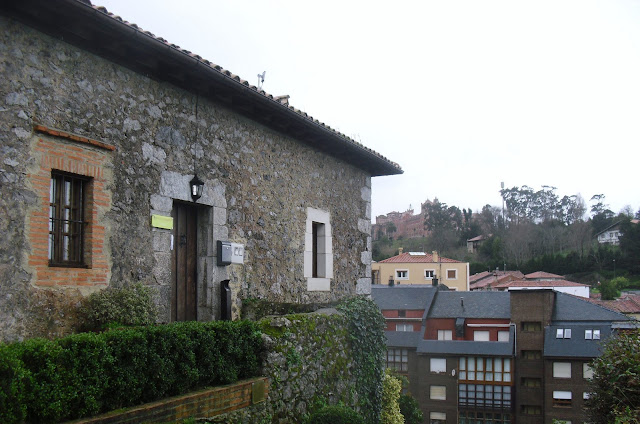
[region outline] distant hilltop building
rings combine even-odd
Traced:
[[[386,235],[393,239],[404,238],[413,238],[426,237],[429,233],[426,229],[424,224],[425,220],[425,205],[433,202],[428,200],[421,204],[421,209],[420,213],[414,215],[414,210],[411,206],[404,212],[393,211],[385,215],[376,216],[376,222],[372,227],[373,239],[378,240]]]

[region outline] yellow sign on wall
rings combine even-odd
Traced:
[[[173,229],[173,218],[171,217],[159,215],[152,215],[151,219],[151,223],[152,227],[165,229],[169,229],[169,230]]]

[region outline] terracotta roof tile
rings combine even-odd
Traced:
[[[408,252],[403,253],[398,255],[378,262],[382,263],[435,263],[432,254],[427,254],[413,255]],[[446,263],[460,263],[460,261],[455,260],[439,256],[439,262]]]
[[[587,285],[579,283],[569,281],[565,280],[543,280],[539,281],[523,280],[517,280],[500,283],[494,287],[498,288],[517,287],[587,287]]]
[[[524,277],[527,279],[562,279],[563,277],[559,275],[554,274],[541,271],[540,271],[532,273],[528,274],[527,273]]]
[[[213,69],[244,85],[246,85],[256,92],[268,98],[281,105],[284,105],[275,99],[273,95],[268,94],[264,91],[254,86],[247,83],[238,76],[233,74],[229,71],[204,59],[197,55],[193,54],[189,51],[169,42],[163,38],[156,36],[150,32],[142,30],[137,24],[128,22],[124,20],[120,17],[108,11],[106,7],[102,6],[93,5],[89,2],[86,2],[95,10],[115,20],[117,20],[141,32],[150,37],[190,56]],[[401,167],[397,163],[392,161],[380,154],[349,137],[335,130],[304,112],[291,106],[288,106],[289,109],[309,120],[314,123],[331,130],[335,134],[347,142],[376,156],[401,171]]]

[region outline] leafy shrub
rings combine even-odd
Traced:
[[[401,414],[403,415],[405,424],[419,424],[423,422],[423,413],[419,407],[417,400],[409,394],[401,394],[398,401],[400,409]]]
[[[155,322],[157,312],[152,297],[152,289],[140,283],[136,283],[120,288],[114,288],[110,287],[101,291],[93,293],[87,297],[81,309],[83,317],[83,328],[90,331],[97,330],[102,330],[112,325],[129,326],[149,325]]]
[[[0,345],[0,423],[36,422],[42,423],[63,421],[93,415],[102,412],[155,400],[209,385],[224,384],[259,374],[263,345],[261,335],[256,324],[249,322],[214,322],[204,323],[191,322],[157,326],[116,329],[102,333],[83,333],[56,340],[35,339],[9,345]]]
[[[308,424],[366,424],[362,416],[352,409],[345,406],[326,406],[310,416]]]
[[[400,380],[394,377],[388,369],[385,373],[383,383],[381,422],[383,424],[404,424],[404,419],[400,411],[398,400],[399,399],[402,386]]]

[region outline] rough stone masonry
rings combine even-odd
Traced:
[[[325,302],[370,290],[370,215],[371,181],[369,173],[255,122],[207,98],[144,76],[3,16],[0,20],[0,225],[0,340],[16,340],[32,336],[57,336],[71,329],[79,299],[96,290],[138,281],[155,287],[161,322],[171,320],[171,292],[172,232],[149,225],[153,214],[169,216],[176,202],[191,202],[188,185],[195,172],[205,183],[204,195],[198,202],[197,300],[199,321],[219,317],[219,282],[230,279],[235,317],[243,298],[257,298],[280,302]],[[49,178],[55,169],[92,178],[88,254],[91,264],[85,269],[54,268],[47,264]],[[304,274],[305,221],[308,207],[329,211],[333,236],[333,275],[329,291],[309,291]],[[216,266],[216,240],[228,240],[245,245],[244,265]]]

